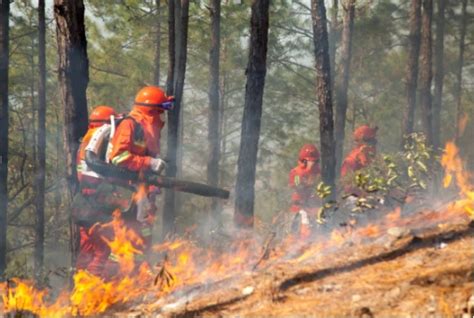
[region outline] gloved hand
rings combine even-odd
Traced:
[[[163,159],[159,158],[152,158],[150,161],[150,169],[154,172],[158,174],[161,174],[166,167],[166,163]]]

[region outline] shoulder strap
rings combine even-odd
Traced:
[[[144,133],[142,125],[134,118],[132,116],[128,115],[116,121],[116,124],[115,122],[116,127],[123,121],[128,119],[132,120],[132,121],[134,125],[134,137],[133,135],[134,140],[144,140]]]
[[[144,144],[145,143],[145,139],[144,130],[142,126],[136,119],[129,115],[126,116],[118,121],[117,126],[124,120],[129,119],[133,122],[134,127],[133,140],[134,143],[140,143]]]
[[[144,131],[142,125],[134,118],[130,116],[127,116],[127,118],[129,118],[133,121],[134,125],[134,137],[133,135],[134,141],[144,141]]]

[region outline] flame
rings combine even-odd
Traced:
[[[137,187],[137,191],[134,193],[133,198],[134,202],[137,202],[147,197],[148,195],[148,187],[146,184],[142,183],[139,183]]]
[[[449,187],[454,179],[456,180],[456,184],[460,191],[461,196],[464,200],[459,201],[464,207],[467,214],[472,217],[472,212],[474,208],[474,192],[473,187],[470,181],[471,176],[464,168],[464,164],[459,155],[459,150],[453,142],[450,142],[446,145],[444,153],[441,159],[441,164],[445,170],[444,185],[445,188]]]
[[[113,228],[114,237],[111,241],[106,237],[103,238],[109,246],[112,254],[116,257],[118,262],[120,265],[120,272],[124,275],[130,274],[133,270],[135,266],[135,260],[138,255],[142,255],[142,251],[137,248],[145,246],[143,240],[132,230],[125,226],[124,222],[121,218],[121,214],[120,209],[114,212],[112,222],[108,226]]]
[[[459,188],[461,198],[440,211],[422,211],[410,216],[402,216],[401,209],[397,208],[375,223],[361,225],[354,219],[350,219],[346,227],[332,230],[331,235],[309,236],[303,241],[300,236],[287,235],[274,249],[262,245],[266,240],[248,232],[239,233],[231,240],[224,240],[212,246],[207,246],[190,239],[178,238],[154,245],[151,252],[161,257],[157,266],[151,266],[146,262],[142,262],[144,241],[133,229],[126,227],[119,211],[115,212],[112,221],[95,229],[100,233],[116,258],[117,272],[106,279],[92,274],[86,271],[78,271],[73,278],[75,288],[62,292],[54,301],[48,291],[35,288],[33,282],[14,279],[8,283],[0,283],[0,313],[27,311],[42,317],[96,316],[108,311],[111,307],[145,299],[156,299],[180,290],[185,287],[214,282],[255,270],[257,263],[270,264],[284,262],[296,265],[311,259],[323,257],[328,251],[339,248],[347,242],[356,243],[382,236],[392,227],[408,228],[422,224],[428,226],[434,225],[441,227],[457,218],[474,217],[474,192],[470,180],[471,176],[465,171],[456,146],[452,143],[448,143],[441,162],[446,172],[443,184],[447,187],[455,185]],[[147,190],[145,186],[135,197],[135,201],[147,194]],[[262,250],[268,253],[263,261]]]
[[[0,290],[3,302],[3,312],[27,312],[34,313],[42,317],[64,317],[68,312],[66,294],[62,293],[53,305],[49,306],[45,305],[47,302],[48,292],[45,290],[39,290],[33,287],[33,283],[27,280],[23,281],[15,278],[6,283],[0,283]]]

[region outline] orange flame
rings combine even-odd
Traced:
[[[78,271],[74,276],[74,287],[72,291],[65,291],[54,301],[50,301],[48,291],[34,288],[32,282],[15,279],[9,284],[0,283],[0,314],[18,311],[28,311],[41,317],[55,317],[100,315],[115,305],[122,304],[148,296],[161,297],[185,286],[207,283],[225,279],[240,273],[254,270],[254,265],[262,259],[262,244],[257,237],[242,234],[231,241],[214,248],[203,246],[189,239],[178,238],[152,246],[152,252],[164,256],[158,269],[165,273],[166,283],[155,285],[158,267],[150,267],[145,261],[138,267],[138,258],[143,257],[141,250],[144,242],[134,231],[126,227],[117,210],[112,221],[99,229],[105,233],[112,232],[114,235],[103,235],[118,263],[118,273],[107,281],[86,271]],[[363,238],[374,238],[380,236],[392,226],[409,227],[413,224],[430,223],[441,225],[457,216],[466,219],[466,212],[474,216],[474,192],[470,182],[470,176],[464,169],[456,147],[453,143],[448,143],[441,162],[446,171],[444,184],[448,186],[455,181],[463,198],[442,211],[429,211],[421,212],[409,218],[402,216],[400,208],[395,209],[377,223],[356,227],[355,219],[350,220],[347,229],[334,229],[329,238],[325,236],[303,240],[293,236],[288,236],[274,249],[269,249],[268,262],[285,262],[296,264],[312,258],[324,256],[327,250],[342,246],[345,242],[358,243]],[[139,195],[147,195],[144,189]],[[138,193],[136,199],[140,198]]]
[[[455,177],[457,187],[459,188],[462,198],[458,203],[463,205],[466,212],[470,217],[474,217],[473,211],[474,209],[474,192],[473,187],[470,181],[471,175],[464,169],[464,165],[459,155],[459,150],[453,142],[449,142],[446,146],[445,151],[441,159],[441,163],[445,170],[445,175],[443,183],[445,188],[450,186]]]

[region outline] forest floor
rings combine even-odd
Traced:
[[[115,315],[122,317],[146,317],[150,316],[177,317],[375,317],[474,317],[474,224],[458,205],[453,203],[438,210],[424,211],[405,216],[395,213],[387,214],[383,221],[345,232],[332,233],[329,245],[310,243],[300,246],[297,254],[290,257],[271,257],[264,263],[253,270],[240,272],[227,279],[207,284],[188,286],[156,301],[140,304],[131,311]]]

